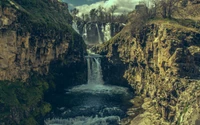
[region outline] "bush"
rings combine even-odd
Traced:
[[[24,111],[30,111],[33,113],[28,115],[29,119],[25,118],[28,116],[23,116],[19,118],[23,119],[22,118],[28,119],[24,121],[24,123],[28,122],[33,123],[30,125],[34,125],[37,123],[35,119],[37,117],[41,115],[43,116],[51,110],[51,105],[45,102],[43,102],[43,98],[44,90],[45,92],[48,88],[48,83],[39,77],[35,76],[32,76],[30,80],[26,83],[18,81],[13,82],[9,81],[0,81],[0,121],[10,124],[10,123],[14,124],[15,123],[14,119],[12,122],[12,118],[9,118],[14,114],[18,114],[18,117],[22,115]]]
[[[182,8],[183,7],[186,7],[188,3],[188,0],[183,0],[181,3]]]

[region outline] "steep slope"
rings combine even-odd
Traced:
[[[131,22],[118,34],[112,39],[95,50],[107,56],[107,64],[116,67],[121,67],[123,76],[135,90],[139,98],[144,98],[144,102],[141,105],[145,112],[132,119],[131,118],[127,124],[138,125],[176,124],[187,125],[193,125],[199,117],[199,112],[200,82],[199,78],[200,74],[200,31],[196,28],[184,26],[174,21],[166,20],[154,20],[148,22],[146,25],[142,26],[137,30],[133,29],[134,25],[138,25]],[[113,81],[116,79],[113,75]],[[108,72],[110,70],[104,69]]]
[[[22,79],[24,80],[29,77],[28,72],[31,71],[36,71],[44,74],[48,72],[48,66],[51,60],[57,59],[63,55],[61,54],[73,53],[78,56],[83,54],[83,49],[81,50],[80,46],[84,46],[84,44],[80,37],[74,32],[70,26],[71,21],[71,17],[67,10],[67,4],[61,3],[55,0],[54,1],[48,0],[38,1],[16,0],[18,1],[5,0],[2,4],[0,15],[1,15],[0,24],[1,31],[1,35],[0,64],[0,79],[3,80]]]
[[[45,96],[49,96],[51,92],[62,90],[66,87],[76,83],[85,81],[85,65],[83,56],[86,51],[85,49],[85,45],[81,37],[71,28],[72,18],[68,11],[68,7],[66,3],[62,3],[57,0],[0,0],[0,6],[0,78],[0,125],[13,125],[17,124],[24,125],[31,125],[42,124],[44,116],[51,111],[52,105],[44,101],[44,93],[49,93]]]

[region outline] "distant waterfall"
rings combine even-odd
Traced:
[[[104,33],[104,41],[107,41],[111,39],[111,24],[109,23],[107,23],[105,27],[105,29],[103,33]]]
[[[79,29],[78,31],[77,21],[75,21],[73,20],[72,28],[79,34],[80,34]]]
[[[103,78],[102,80],[103,75],[102,77],[101,62],[100,57],[93,56],[89,56],[87,57],[88,73],[88,84],[103,84]]]
[[[100,44],[103,43],[101,39],[100,31],[97,23],[96,26],[98,34],[98,41]]]
[[[88,41],[87,37],[88,39],[87,28],[87,24],[85,24],[83,28],[83,32],[82,36],[85,42],[87,43],[87,39]]]

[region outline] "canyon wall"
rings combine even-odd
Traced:
[[[63,19],[57,19],[55,16],[52,22],[54,26],[50,27],[48,23],[44,24],[39,20],[41,19],[30,21],[31,16],[36,16],[34,15],[26,15],[31,13],[24,13],[26,5],[23,9],[23,5],[20,5],[20,0],[18,3],[14,1],[12,2],[10,1],[11,7],[0,7],[0,40],[0,80],[10,80],[19,79],[26,80],[29,76],[29,72],[32,71],[37,72],[41,74],[47,74],[49,69],[49,65],[52,60],[56,60],[70,53],[70,56],[74,56],[74,61],[78,60],[83,59],[84,47],[85,46],[80,36],[77,35],[72,29],[69,24],[71,23],[70,18],[71,18],[68,12],[67,4],[62,3],[54,1],[46,1],[50,4],[49,8],[57,9],[55,11],[59,12],[62,8],[62,15],[66,14],[68,16],[63,16]],[[60,26],[59,22],[55,21],[63,21],[63,27],[57,28],[57,26]],[[41,14],[46,14],[41,12]]]
[[[128,81],[139,97],[144,99],[144,103],[141,104],[141,108],[143,108],[144,112],[133,119],[129,119],[129,124],[136,125],[151,125],[155,124],[170,125],[168,124],[194,125],[199,116],[200,106],[199,99],[200,101],[200,82],[199,78],[200,74],[200,32],[198,29],[184,26],[176,22],[163,20],[157,20],[149,22],[136,31],[133,28],[135,24],[130,21],[125,28],[112,39],[99,47],[93,49],[99,53],[107,56],[107,66],[119,68],[123,69],[121,76]],[[116,74],[116,72],[110,72],[106,68],[107,74]],[[117,78],[113,77],[109,77],[114,81]]]
[[[53,93],[58,92],[62,93],[64,91],[64,87],[67,87],[73,84],[82,84],[86,79],[86,65],[84,59],[84,55],[86,52],[86,46],[80,35],[75,32],[72,27],[72,18],[68,11],[68,5],[57,0],[2,0],[0,3],[0,94],[0,125],[29,125],[27,124],[34,125],[43,124],[45,115],[51,111],[52,105],[45,100],[45,99]]]

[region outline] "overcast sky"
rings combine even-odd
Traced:
[[[78,8],[80,13],[88,13],[91,9],[96,8],[96,9],[100,6],[105,7],[103,8],[108,8],[113,5],[117,5],[118,7],[117,11],[116,9],[116,14],[120,14],[125,12],[129,12],[133,10],[134,9],[136,4],[138,4],[140,0],[63,0],[63,1],[68,3],[70,9],[74,8]]]

